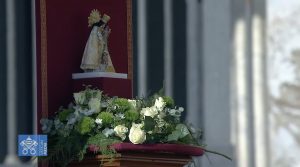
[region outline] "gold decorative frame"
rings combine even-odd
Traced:
[[[46,5],[46,0],[40,0],[40,8],[41,26],[41,84],[42,84],[41,88],[42,100],[42,117],[47,117],[48,115],[48,96],[47,69],[47,28]]]
[[[127,43],[128,49],[127,47],[128,51],[128,79],[133,79],[133,67],[132,60],[133,62],[132,56],[133,56],[132,39],[132,0],[127,0]]]

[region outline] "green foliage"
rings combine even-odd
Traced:
[[[110,147],[113,144],[121,142],[120,140],[113,138],[108,138],[104,135],[100,133],[93,136],[92,136],[87,140],[87,144],[89,145],[93,145],[99,148],[100,150],[98,151],[105,155],[114,155],[116,153],[114,149]]]
[[[137,111],[133,110],[129,110],[125,112],[125,119],[130,122],[136,122],[134,121],[138,120],[139,116],[139,113]]]
[[[191,134],[190,134],[186,135],[186,136],[179,139],[178,141],[182,143],[189,143],[195,145],[197,145],[198,144],[196,140],[193,138]]]
[[[146,107],[153,106],[155,101],[155,100],[154,96],[152,96],[148,98],[142,98],[138,99],[139,103],[138,104],[138,109],[141,109]]]
[[[173,131],[172,133],[168,135],[168,139],[166,140],[171,141],[178,141],[181,135],[179,131]]]
[[[92,89],[91,91],[90,89],[90,93],[92,98],[96,98],[100,100],[101,100],[102,96],[102,91],[96,89]]]
[[[131,142],[135,144],[152,143],[178,143],[199,145],[198,139],[202,134],[194,128],[188,127],[180,122],[180,115],[175,112],[181,113],[178,107],[175,107],[174,100],[170,97],[164,96],[162,91],[148,98],[142,98],[131,100],[123,98],[111,98],[105,95],[99,90],[87,86],[85,90],[73,94],[75,103],[74,109],[61,109],[53,120],[45,119],[41,122],[43,126],[44,132],[48,134],[48,155],[47,159],[54,163],[53,166],[64,166],[74,160],[81,160],[85,155],[89,145],[93,145],[100,148],[100,153],[112,158],[117,154],[110,146],[115,143],[122,142],[121,138],[126,142]],[[96,113],[92,108],[97,108]],[[100,112],[98,110],[100,101]],[[94,103],[96,100],[97,104]],[[122,125],[118,127],[115,126]]]
[[[188,129],[186,125],[182,124],[177,124],[176,129],[176,130],[180,132],[181,135],[180,138],[184,137],[189,134],[190,134]]]
[[[169,115],[168,115],[164,118],[166,122],[169,122],[175,124],[179,123],[180,121],[173,116]]]
[[[113,123],[114,119],[114,115],[112,113],[108,112],[102,112],[96,117],[102,120],[103,125],[109,125]]]
[[[43,160],[43,159],[47,159],[53,166],[59,166],[63,167],[68,165],[67,164],[74,160],[81,160],[86,151],[87,147],[86,140],[88,139],[84,136],[80,135],[76,133],[74,133],[74,134],[67,137],[55,136],[51,136],[48,140],[48,156],[44,158],[40,158]]]
[[[166,103],[166,107],[173,108],[175,105],[175,103],[172,97],[166,96],[164,96],[162,97],[165,103]]]
[[[97,89],[92,89],[89,87],[87,87],[85,91],[86,99],[95,98],[101,99],[102,95],[102,91],[101,91]]]
[[[151,131],[155,128],[156,123],[154,119],[152,117],[146,116],[145,117],[144,124],[144,128],[146,132]]]
[[[119,113],[123,113],[128,110],[132,108],[132,106],[128,101],[127,99],[121,98],[117,98],[113,100],[112,103],[113,107],[115,107],[114,112]]]
[[[190,134],[190,133],[187,127],[185,126],[187,125],[182,124],[178,124],[173,132],[169,135],[168,136],[168,141],[178,141],[178,140],[183,138]]]
[[[90,117],[83,117],[83,119],[77,124],[76,129],[79,133],[83,135],[88,133],[91,132],[92,128],[95,127],[94,119],[93,119]]]
[[[157,141],[160,141],[162,143],[167,142],[166,137],[164,133],[156,133],[152,134],[147,134],[147,143],[154,144],[152,143],[157,143]]]
[[[59,112],[58,115],[59,120],[62,122],[66,121],[67,118],[69,114],[73,113],[75,111],[72,109],[61,109],[63,110]]]
[[[117,139],[113,138],[108,138],[102,134],[101,133],[99,134],[94,135],[96,136],[92,136],[88,139],[87,143],[88,145],[92,145],[98,148],[99,148],[99,150],[98,152],[102,154],[111,159],[112,162],[116,155],[116,152],[114,148],[110,147],[112,145],[116,143],[120,143],[121,141]]]

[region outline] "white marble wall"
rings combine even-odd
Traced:
[[[268,81],[270,105],[270,112],[269,116],[270,120],[270,137],[271,167],[300,167],[300,0],[267,0],[267,27],[268,61]]]

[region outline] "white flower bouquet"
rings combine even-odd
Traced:
[[[103,94],[103,92],[97,89],[92,89],[86,86],[86,89],[80,92],[74,93],[74,102],[71,103],[68,108],[62,108],[57,112],[53,118],[44,118],[40,120],[42,127],[42,131],[49,136],[48,153],[48,159],[57,165],[65,166],[70,162],[77,159],[81,160],[87,152],[90,145],[92,145],[98,148],[100,153],[113,156],[116,152],[111,145],[124,142],[135,144],[173,143],[192,145],[203,148],[205,148],[201,142],[201,131],[196,129],[181,122],[181,115],[184,110],[182,107],[176,107],[172,98],[162,95],[156,94],[148,98],[132,99],[119,98],[115,97],[111,98]]]

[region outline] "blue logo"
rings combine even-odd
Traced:
[[[21,156],[47,156],[47,135],[18,135],[18,155]]]

